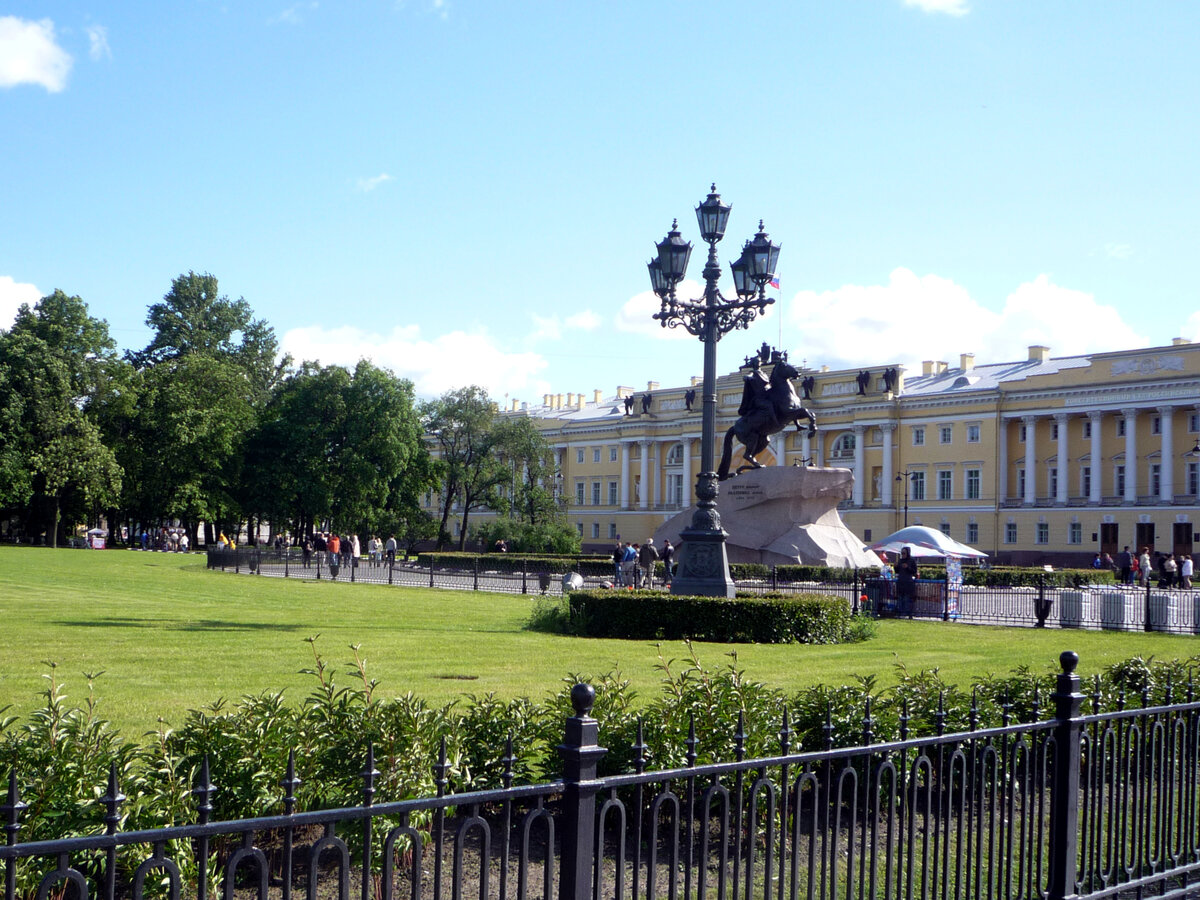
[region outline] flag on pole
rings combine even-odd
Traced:
[[[769,286],[773,288],[779,290],[780,286],[779,276],[773,276],[769,282]]]

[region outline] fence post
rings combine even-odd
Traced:
[[[478,591],[479,589],[479,557],[475,555],[473,570],[473,590]]]
[[[527,560],[523,558],[522,561],[522,594],[528,593],[527,579],[528,575],[527,564]],[[590,711],[590,704],[589,709]]]
[[[565,721],[564,742],[557,748],[564,762],[563,827],[558,900],[591,900],[595,844],[595,799],[598,783],[596,779],[598,761],[608,751],[598,745],[598,722],[590,716],[595,698],[594,687],[580,682],[571,689],[571,702],[576,714]]]
[[[944,573],[943,598],[943,621],[950,621],[950,607],[949,603],[950,597],[950,575],[948,570]],[[961,605],[958,612],[961,618]]]
[[[777,565],[773,563],[771,569],[772,592],[778,592],[778,584]]]
[[[1045,584],[1045,578],[1044,574],[1038,573],[1038,596],[1036,602],[1035,614],[1037,621],[1035,627],[1044,628],[1050,611],[1050,606],[1046,599]]]
[[[1067,651],[1060,655],[1061,672],[1057,678],[1056,689],[1052,699],[1055,705],[1054,758],[1051,787],[1048,900],[1063,900],[1076,895],[1077,860],[1079,819],[1078,815],[1081,755],[1079,717],[1083,695],[1079,690],[1080,680],[1075,672],[1079,657],[1075,652]]]
[[[434,587],[434,554],[430,554],[429,573],[429,587],[432,588]]]
[[[290,554],[290,547],[284,547],[284,577],[289,578]]]
[[[1151,612],[1151,584],[1153,575],[1151,572],[1151,577],[1146,579],[1146,587],[1144,605],[1144,631],[1148,632],[1152,631]]]

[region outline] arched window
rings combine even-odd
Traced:
[[[835,460],[852,459],[854,456],[856,444],[856,435],[852,432],[844,432],[834,441],[830,453],[830,458]]]
[[[684,449],[682,443],[676,443],[669,448],[666,459],[666,465],[673,466],[682,465]]]

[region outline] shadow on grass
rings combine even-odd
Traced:
[[[201,620],[163,623],[142,619],[112,617],[92,620],[58,620],[53,624],[64,627],[101,628],[106,627],[150,627],[169,630],[195,632],[224,631],[260,631],[264,630],[283,631],[297,631],[301,629],[300,625],[274,622],[240,622],[216,620]]]

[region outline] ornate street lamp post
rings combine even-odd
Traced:
[[[703,297],[696,300],[678,300],[675,288],[684,276],[693,245],[681,239],[676,220],[665,239],[657,244],[657,256],[648,266],[654,292],[661,300],[661,310],[653,316],[664,327],[683,327],[702,341],[704,349],[701,468],[696,485],[697,508],[690,526],[682,531],[677,574],[670,586],[673,594],[734,597],[735,588],[729,572],[724,532],[716,505],[718,478],[713,460],[716,437],[716,344],[722,336],[736,328],[745,328],[774,301],[765,295],[765,287],[774,275],[780,247],[770,241],[760,222],[758,234],[744,245],[740,258],[730,265],[738,299],[726,300],[716,287],[720,272],[715,246],[724,235],[731,206],[722,202],[713,185],[708,198],[695,209],[702,237],[710,246],[703,274],[705,288]]]

